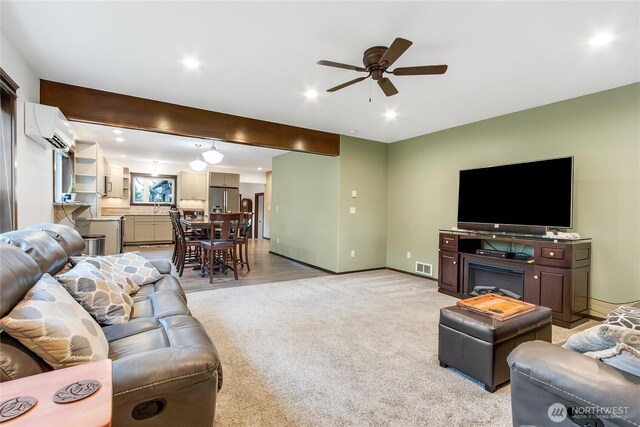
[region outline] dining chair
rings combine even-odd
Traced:
[[[180,220],[180,214],[174,211],[170,213],[175,235],[176,235],[176,269],[178,273],[181,278],[185,267],[202,267],[201,260],[201,239],[197,237],[188,236]]]
[[[247,267],[247,271],[250,272],[249,258],[248,253],[248,246],[249,238],[253,221],[253,213],[249,212],[244,212],[246,213],[242,213],[242,219],[241,223],[239,227],[239,232],[236,240],[238,245],[238,253],[240,259],[238,265],[242,268],[245,264]]]
[[[235,280],[238,280],[237,237],[239,233],[239,225],[241,221],[241,213],[213,213],[209,215],[210,221],[209,239],[201,240],[201,262],[204,275],[205,268],[208,270],[210,283],[213,283],[213,269],[219,269],[226,274],[228,269],[233,269]],[[227,264],[230,257],[232,265]]]

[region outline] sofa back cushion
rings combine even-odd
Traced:
[[[35,284],[42,275],[37,263],[32,258],[17,247],[4,243],[0,242],[0,318],[5,316],[26,294]]]
[[[61,245],[52,237],[46,232],[39,230],[34,230],[24,229],[0,234],[0,241],[10,244],[19,248],[33,258],[38,265],[42,273],[46,273],[53,274],[60,270],[68,260],[67,254]]]
[[[68,257],[75,255],[80,255],[85,249],[85,242],[81,235],[74,229],[68,226],[61,224],[53,224],[48,223],[44,224],[41,224],[30,227],[27,229],[39,230],[44,231],[56,240],[64,249]]]
[[[46,273],[7,316],[1,318],[0,323],[5,331],[18,340],[55,369],[64,368],[108,358],[109,345],[101,328],[91,317],[56,280]]]

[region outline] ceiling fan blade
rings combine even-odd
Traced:
[[[387,97],[392,96],[398,93],[398,91],[391,81],[387,78],[386,77],[379,80],[378,79],[378,84],[385,94]]]
[[[378,63],[385,68],[391,66],[412,44],[412,42],[408,40],[400,38],[396,38],[394,41],[381,58]]]
[[[364,68],[356,66],[330,61],[325,60],[321,60],[317,62],[317,64],[327,66],[345,69],[361,72],[367,72]]]
[[[387,72],[397,76],[416,75],[434,75],[443,74],[447,71],[448,67],[447,65],[433,65],[429,66],[423,66],[405,67],[397,68],[392,71],[387,71]]]
[[[329,89],[328,88],[327,92],[334,92],[354,84],[364,80],[368,78],[368,76],[364,77],[360,77],[347,82]]]

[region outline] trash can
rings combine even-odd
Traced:
[[[82,252],[85,254],[95,256],[103,256],[105,253],[105,235],[97,234],[92,235],[87,235],[83,236],[85,243],[85,251]]]

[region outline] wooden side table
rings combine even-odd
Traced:
[[[100,361],[48,372],[41,374],[2,383],[0,387],[0,401],[22,396],[32,396],[39,400],[37,404],[26,413],[15,418],[2,423],[2,427],[35,426],[63,426],[80,425],[90,427],[98,427],[111,426],[112,404],[112,363],[110,359]],[[55,393],[63,387],[75,382],[88,379],[100,381],[101,386],[94,394],[79,401],[62,404],[54,403],[52,399]]]

